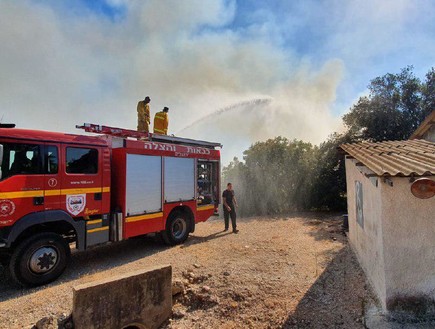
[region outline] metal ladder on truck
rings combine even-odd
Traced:
[[[173,136],[164,135],[152,133],[145,133],[134,130],[122,128],[113,127],[89,123],[85,123],[82,125],[76,125],[76,128],[82,129],[86,132],[101,134],[124,138],[134,138],[143,140],[148,141],[152,141],[164,143],[179,144],[192,146],[196,146],[213,149],[222,148],[222,144],[218,143],[179,137]]]

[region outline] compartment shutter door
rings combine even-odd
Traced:
[[[127,214],[130,216],[161,211],[162,204],[161,175],[161,157],[131,154],[127,154],[127,166],[126,189],[126,198]]]
[[[168,202],[182,201],[193,200],[195,195],[194,172],[194,159],[186,158],[165,157],[165,195],[165,201]]]

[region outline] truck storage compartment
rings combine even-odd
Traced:
[[[172,202],[193,200],[195,197],[195,159],[191,158],[186,158],[164,157],[164,173],[165,181],[164,185],[165,197],[165,202]]]
[[[131,154],[127,154],[126,187],[126,210],[127,216],[142,215],[140,214],[158,212],[162,210],[162,192],[161,187],[162,177],[161,173],[162,163],[162,158],[159,156],[154,156]]]

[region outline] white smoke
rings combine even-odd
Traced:
[[[133,1],[109,0],[109,4],[126,6],[125,16],[114,20],[83,10],[79,13],[66,11],[62,5],[50,6],[50,2],[16,1],[0,1],[0,40],[2,47],[0,54],[0,114],[4,114],[4,121],[15,122],[19,127],[74,132],[75,123],[92,122],[128,128],[136,128],[136,103],[147,95],[151,96],[151,109],[153,113],[168,105],[170,109],[170,134],[191,126],[181,132],[184,137],[215,140],[225,144],[223,155],[226,161],[239,154],[253,142],[280,135],[319,143],[338,126],[339,120],[332,115],[330,109],[336,98],[336,89],[342,78],[344,66],[340,60],[328,59],[320,69],[305,64],[278,45],[270,41],[267,32],[245,38],[239,33],[224,27],[232,20],[237,9],[236,1],[213,0],[171,1]],[[242,102],[265,98],[271,101],[259,104],[247,105]],[[211,114],[234,104],[241,104],[217,116]]]

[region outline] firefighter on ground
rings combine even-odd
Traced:
[[[162,111],[156,113],[154,119],[154,133],[167,135],[168,125],[168,111],[169,111],[168,107],[164,107]]]
[[[138,121],[137,130],[140,132],[149,132],[150,116],[150,104],[149,106],[150,101],[150,97],[148,96],[147,95],[143,101],[139,101],[137,105]]]

